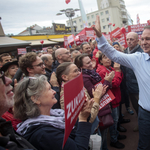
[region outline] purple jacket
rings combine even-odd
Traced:
[[[94,86],[96,84],[100,82],[94,79],[94,78],[89,75],[84,73],[85,72],[82,72],[83,76],[84,87],[87,89],[88,93],[89,94],[91,98],[93,98],[92,89],[92,88],[95,89]],[[105,80],[104,81],[103,85],[108,85],[107,91],[109,89],[111,85],[109,84],[111,83]]]

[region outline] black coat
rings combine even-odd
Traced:
[[[56,128],[50,125],[42,124],[44,125],[34,126],[30,127],[24,136],[24,138],[25,138],[39,150],[62,150],[62,146],[64,137],[64,130]],[[63,150],[86,150],[88,147],[89,140],[91,129],[91,124],[88,122],[79,122],[78,125],[78,127],[74,138],[69,137],[65,145]]]
[[[15,135],[15,132],[12,126],[11,121],[6,121],[5,119],[1,118],[0,119],[0,133],[4,136],[0,136],[0,150],[6,149],[13,150],[36,150],[36,148],[35,148],[26,140],[20,136],[19,137],[16,133]]]
[[[138,83],[135,75],[132,69],[125,67],[122,69],[125,71],[124,76],[127,76],[125,77],[126,81],[126,85],[129,93],[139,93]],[[139,45],[137,49],[136,48],[134,52],[130,52],[132,53],[139,52],[143,52],[143,50]],[[127,49],[123,52],[127,53]]]

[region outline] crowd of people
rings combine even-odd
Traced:
[[[72,46],[72,48],[64,48],[59,46],[55,47],[48,47],[46,52],[41,51],[35,52],[29,52],[23,55],[19,55],[16,59],[12,59],[9,53],[4,53],[0,55],[0,116],[0,149],[21,150],[21,149],[44,150],[52,149],[57,150],[62,149],[65,128],[64,95],[64,85],[69,81],[75,78],[81,73],[83,77],[84,91],[86,100],[82,108],[77,120],[63,149],[83,150],[88,149],[92,149],[89,144],[90,135],[98,133],[97,134],[102,137],[100,150],[108,150],[108,144],[112,147],[119,149],[123,149],[125,145],[119,141],[125,139],[128,137],[119,133],[128,131],[120,124],[131,122],[129,121],[131,120],[123,118],[122,109],[122,104],[125,104],[126,109],[129,114],[133,115],[135,111],[138,116],[138,122],[137,126],[133,128],[133,131],[139,131],[139,137],[138,150],[150,150],[150,131],[149,133],[150,123],[149,119],[150,115],[149,91],[150,87],[149,85],[150,69],[148,68],[150,55],[150,26],[145,27],[142,36],[140,45],[139,43],[138,34],[133,32],[128,33],[126,37],[128,46],[126,49],[119,44],[121,43],[107,41],[102,35],[100,27],[99,17],[97,16],[96,24],[93,28],[97,36],[97,38],[88,42],[84,42],[79,46]],[[100,127],[100,115],[107,109],[111,109],[111,116],[113,120],[113,124],[104,128]],[[110,90],[116,98],[99,111],[99,106],[103,95]],[[107,144],[108,129],[110,134],[110,143]],[[133,111],[130,106],[130,100],[134,109]],[[103,84],[97,84],[101,82]],[[97,128],[92,128],[94,126]]]

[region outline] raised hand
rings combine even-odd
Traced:
[[[101,37],[102,35],[100,23],[100,18],[101,17],[97,16],[96,17],[95,27],[92,27],[95,32],[97,36],[97,37]]]
[[[107,72],[104,78],[106,80],[110,82],[111,84],[113,77],[114,79],[115,72],[113,70],[112,73],[111,71],[108,75]]]
[[[54,87],[59,87],[59,85],[57,81],[56,74],[54,71],[51,75],[50,82],[50,84]]]
[[[102,52],[100,50],[96,53],[95,57],[98,58],[99,58],[99,57]]]
[[[121,65],[115,62],[114,63],[113,69],[114,68],[116,72],[121,72],[120,66]]]
[[[105,84],[103,87],[102,96],[105,94],[107,89],[108,85],[106,86]]]
[[[93,99],[90,100],[85,101],[85,103],[84,104],[79,115],[79,122],[87,122],[87,118],[88,118],[91,112],[91,111],[94,101]]]
[[[95,90],[93,89],[92,88],[92,92],[95,102],[99,103],[100,101],[100,99],[103,95],[104,86],[101,84],[99,84]]]
[[[16,78],[15,80],[14,78],[14,89],[16,87],[18,83]]]

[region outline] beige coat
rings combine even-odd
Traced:
[[[93,123],[95,119],[98,114],[99,110],[99,104],[95,102],[94,102],[93,106],[91,110],[91,117],[89,122],[92,123]],[[64,82],[63,82],[61,87],[60,98],[60,103],[61,109],[65,110],[64,109]],[[88,93],[87,92],[87,91],[84,87],[85,92],[85,96],[89,101],[91,99]]]

